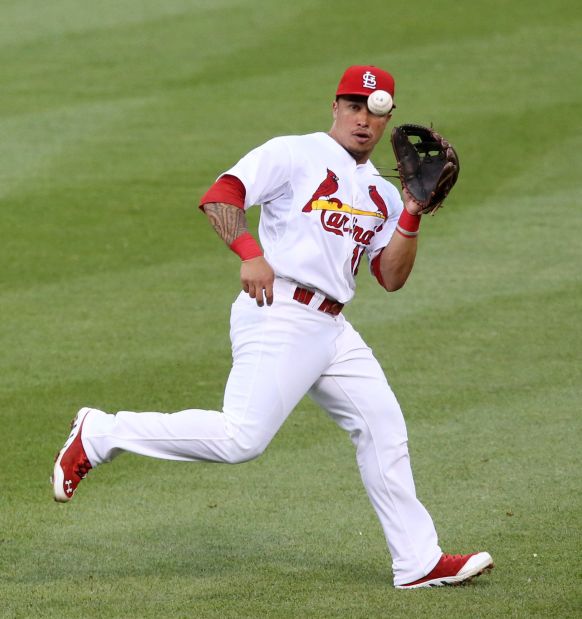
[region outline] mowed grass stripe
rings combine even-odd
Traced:
[[[171,263],[114,274],[102,274],[38,287],[30,291],[2,295],[2,303],[9,317],[2,330],[3,346],[15,352],[3,359],[3,385],[18,388],[24,366],[42,382],[54,380],[49,369],[44,376],[41,370],[52,364],[66,363],[70,354],[77,358],[83,349],[91,350],[92,363],[96,364],[113,353],[114,357],[108,361],[111,372],[119,371],[119,363],[177,355],[206,349],[198,342],[211,334],[221,341],[226,337],[220,327],[200,329],[206,320],[209,305],[217,304],[222,308],[227,307],[237,293],[236,262],[231,255],[217,253],[217,259],[233,272],[225,286],[216,287],[212,278],[218,263],[213,259],[193,264],[189,261]],[[555,271],[551,270],[548,278],[552,284],[542,295],[537,290],[538,279],[534,279],[535,271],[523,279],[523,272],[517,271],[506,287],[501,289],[495,284],[502,266],[492,270],[490,261],[486,273],[478,271],[470,283],[462,280],[442,291],[442,278],[435,283],[435,297],[426,294],[428,284],[418,280],[409,296],[414,298],[411,306],[403,295],[386,295],[378,290],[371,291],[370,300],[358,302],[348,313],[363,330],[374,331],[386,323],[393,329],[413,322],[416,330],[426,331],[432,341],[441,340],[444,350],[437,348],[424,351],[419,363],[429,359],[459,354],[453,347],[457,341],[469,349],[463,351],[469,355],[490,347],[496,336],[498,356],[520,353],[512,348],[519,340],[526,341],[532,336],[539,346],[551,346],[560,336],[560,307],[574,307],[582,292],[579,286],[577,297],[572,297],[574,279],[559,286],[552,282]],[[541,308],[528,315],[527,308],[537,301]],[[125,338],[122,350],[118,350],[119,337]],[[161,309],[167,317],[161,323],[158,318]],[[418,341],[412,340],[411,346],[422,348]],[[384,305],[386,319],[380,312]],[[220,314],[226,318],[226,308]],[[366,272],[359,277],[370,277]]]

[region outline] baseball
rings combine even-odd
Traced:
[[[381,90],[376,90],[368,97],[367,104],[369,110],[374,114],[380,116],[387,115],[393,106],[393,101],[391,95],[387,91]]]

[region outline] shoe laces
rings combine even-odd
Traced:
[[[84,478],[92,467],[86,455],[75,467],[74,472],[82,479]]]

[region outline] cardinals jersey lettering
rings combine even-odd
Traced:
[[[225,173],[238,177],[246,188],[245,210],[254,205],[261,205],[259,234],[265,257],[277,275],[319,290],[342,303],[350,302],[355,290],[355,277],[364,252],[370,263],[389,242],[403,207],[399,193],[395,187],[381,176],[370,161],[358,165],[349,153],[325,132],[306,135],[277,137],[254,149]]]

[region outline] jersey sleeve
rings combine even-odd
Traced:
[[[263,204],[272,200],[284,193],[285,188],[289,182],[292,160],[291,151],[285,138],[279,137],[270,140],[264,144],[252,150],[230,169],[223,174],[235,176],[243,183],[246,191],[245,195],[244,208],[247,209],[254,204]]]

